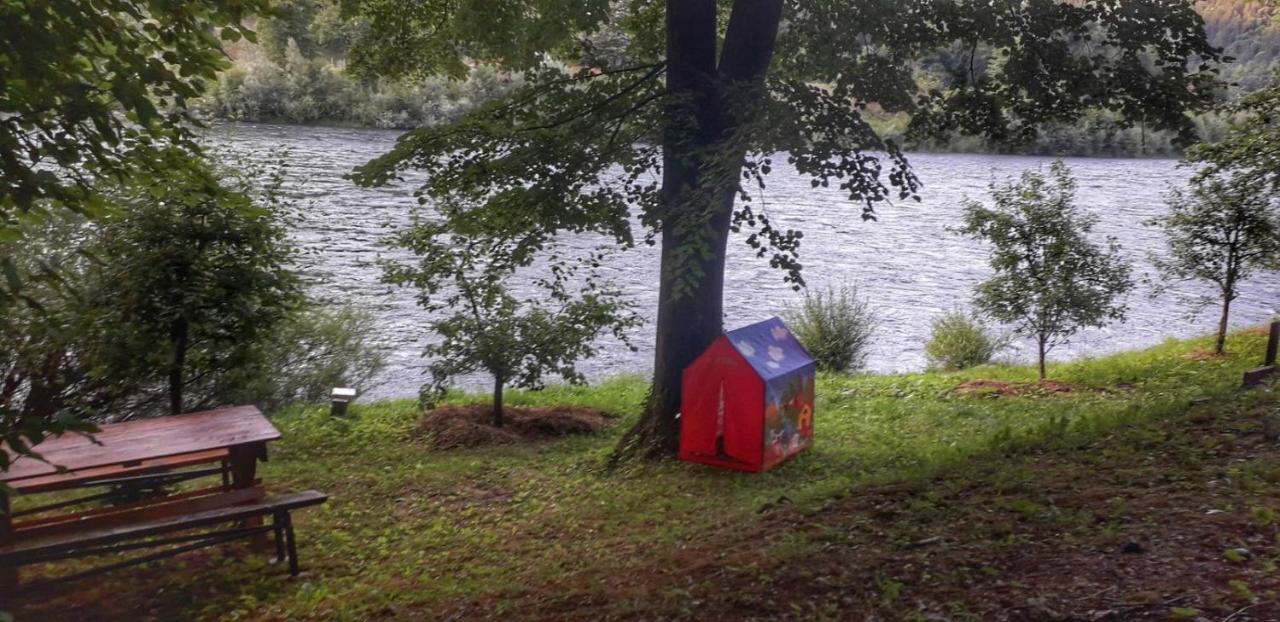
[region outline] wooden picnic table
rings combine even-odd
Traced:
[[[15,460],[7,472],[0,473],[0,480],[17,494],[31,494],[91,486],[158,481],[171,471],[178,479],[222,473],[222,486],[207,491],[226,491],[220,494],[183,499],[203,492],[176,494],[158,504],[170,509],[158,511],[156,502],[147,507],[128,508],[115,516],[161,515],[167,511],[206,511],[222,505],[239,504],[261,499],[265,493],[256,483],[256,462],[267,457],[266,444],[282,437],[279,431],[255,406],[240,406],[210,411],[102,425],[92,438],[73,433],[46,440],[33,448],[44,460],[25,455]],[[71,531],[94,520],[101,522],[112,509],[97,509],[64,516],[46,517],[15,523],[11,502],[6,492],[0,487],[0,545],[21,541],[25,538]],[[174,471],[181,468],[217,463],[219,468],[194,471]],[[46,512],[77,503],[73,501],[44,506]],[[13,580],[0,568],[0,585]],[[104,493],[87,499],[107,497]]]
[[[117,467],[123,470],[136,467],[140,461],[165,459],[215,450],[249,446],[263,446],[266,442],[280,439],[281,434],[255,406],[239,406],[210,411],[102,425],[92,439],[81,434],[68,434],[46,440],[33,448],[45,461],[23,455],[14,461],[9,470],[0,474],[0,481],[20,489],[24,481],[45,476],[57,475],[61,466],[70,472],[68,479],[85,479],[76,473],[103,467]]]

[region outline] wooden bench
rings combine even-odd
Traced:
[[[180,515],[122,522],[116,525],[102,524],[90,529],[79,529],[61,533],[57,532],[0,547],[0,567],[15,568],[25,565],[51,562],[81,557],[119,553],[145,548],[172,545],[178,546],[113,564],[68,575],[26,587],[75,580],[96,574],[148,562],[153,560],[268,532],[274,532],[277,562],[288,560],[290,574],[296,576],[299,570],[291,510],[325,503],[327,496],[315,491],[305,491]],[[265,526],[241,526],[211,531],[192,531],[269,516],[273,523]]]
[[[1260,386],[1272,377],[1280,373],[1280,368],[1277,364],[1278,349],[1280,351],[1280,320],[1271,322],[1269,329],[1269,335],[1262,366],[1245,372],[1243,379],[1243,387],[1250,388]]]
[[[161,549],[138,557],[28,585],[24,588],[76,579],[238,539],[251,537],[258,548],[270,547],[269,534],[273,534],[277,561],[288,560],[291,574],[297,575],[298,563],[290,511],[325,502],[323,493],[309,491],[268,497],[256,474],[256,461],[267,459],[266,442],[281,438],[277,429],[254,407],[236,407],[216,411],[104,425],[92,440],[75,434],[48,440],[33,448],[49,462],[21,456],[0,478],[1,482],[20,495],[70,491],[88,487],[104,488],[103,492],[12,511],[7,493],[0,487],[0,596],[18,592],[18,569],[22,566],[154,548]],[[175,492],[170,489],[178,484],[215,476],[221,479],[217,485]],[[58,511],[88,503],[99,506],[67,514]]]

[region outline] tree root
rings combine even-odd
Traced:
[[[646,406],[639,420],[620,439],[607,463],[607,469],[612,470],[629,463],[640,461],[659,461],[675,457],[678,451],[679,438],[678,429],[674,422],[676,413],[663,412],[661,400],[655,399],[652,391],[646,401]]]

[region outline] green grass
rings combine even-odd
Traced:
[[[191,597],[165,605],[181,618],[361,620],[380,615],[411,617],[479,598],[500,611],[514,606],[526,587],[577,579],[584,594],[592,593],[591,577],[638,571],[678,559],[684,546],[725,530],[760,525],[764,505],[786,502],[797,508],[818,508],[840,492],[880,484],[921,480],[971,464],[976,456],[995,459],[1033,447],[1082,443],[1121,427],[1178,415],[1194,400],[1234,400],[1242,371],[1262,359],[1262,335],[1233,334],[1226,359],[1190,355],[1209,346],[1207,339],[1166,343],[1143,351],[1049,366],[1050,378],[1073,385],[1074,393],[1015,396],[955,395],[951,389],[968,379],[1035,381],[1032,368],[990,365],[961,372],[894,375],[820,375],[814,448],[769,473],[741,474],[676,462],[634,464],[610,473],[604,466],[614,444],[636,415],[647,387],[641,378],[618,378],[593,387],[558,387],[509,395],[510,405],[582,405],[608,410],[624,418],[606,434],[532,445],[432,452],[410,434],[420,415],[411,401],[356,405],[345,419],[332,419],[323,408],[294,408],[273,417],[285,438],[272,446],[271,461],[259,472],[273,490],[316,489],[330,493],[329,504],[297,514],[304,577],[296,581],[259,560],[216,558],[189,572],[175,571],[172,561],[164,572],[171,590],[187,590]],[[140,589],[148,579],[116,577],[131,587],[105,582],[86,591],[87,599]],[[894,595],[892,581],[880,586],[886,600]],[[1028,505],[1013,510],[1034,515],[1041,508]]]

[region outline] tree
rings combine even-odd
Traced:
[[[46,266],[60,281],[33,280],[23,292],[39,305],[14,305],[0,317],[0,412],[12,413],[16,421],[51,427],[50,431],[91,431],[93,421],[147,416],[228,404],[256,403],[265,409],[326,398],[332,386],[359,386],[379,370],[381,354],[367,343],[373,327],[370,316],[347,309],[328,310],[304,299],[291,267],[295,253],[287,238],[286,218],[293,208],[277,196],[281,173],[264,174],[258,167],[240,173],[206,164],[208,176],[184,176],[201,165],[175,162],[173,177],[163,186],[144,184],[96,190],[109,200],[111,214],[98,222],[61,211],[26,227],[20,250],[0,243],[0,250],[12,252],[19,269],[31,272]]]
[[[425,202],[465,198],[473,205],[470,234],[514,236],[534,247],[562,233],[607,234],[621,247],[640,239],[661,246],[653,386],[642,417],[621,442],[619,455],[667,456],[676,451],[682,370],[722,332],[725,251],[731,233],[738,233],[794,285],[801,285],[800,231],[780,230],[751,200],[781,159],[816,186],[836,185],[871,219],[883,201],[914,197],[920,185],[897,144],[878,135],[861,116],[867,105],[912,113],[910,137],[968,132],[1006,143],[1027,140],[1043,122],[1075,120],[1092,108],[1114,112],[1122,127],[1140,123],[1190,139],[1194,128],[1186,112],[1211,102],[1219,53],[1206,40],[1202,21],[1189,2],[1118,0],[991,2],[972,0],[891,3],[872,0],[634,0],[629,2],[530,0],[495,3],[482,0],[366,1],[357,7],[370,33],[354,45],[350,64],[356,71],[394,76],[464,75],[469,63],[493,64],[524,75],[524,86],[454,123],[407,133],[388,154],[356,171],[361,184],[387,183],[412,167],[432,170],[421,191]],[[624,67],[593,61],[587,40],[611,26],[629,36]],[[937,67],[931,89],[917,88],[915,61],[950,48],[963,50],[967,62]]]
[[[341,0],[273,0],[272,5],[275,10],[273,15],[260,21],[258,25],[258,36],[262,50],[271,61],[284,65],[291,40],[304,58],[310,59],[322,53],[327,60],[340,59],[346,54],[355,35],[363,27],[359,22],[344,18],[341,8]]]
[[[121,187],[115,199],[121,207],[104,223],[94,253],[105,261],[105,273],[90,294],[99,306],[102,346],[99,357],[102,373],[136,379],[161,377],[167,389],[167,413],[176,414],[212,405],[217,400],[216,381],[252,361],[255,344],[273,334],[304,302],[301,282],[291,267],[296,253],[287,238],[287,221],[292,205],[281,196],[282,172],[206,168],[207,164],[180,163],[170,178]],[[268,181],[264,187],[255,185],[264,176]]]
[[[455,313],[430,322],[438,340],[425,348],[432,380],[421,392],[427,404],[442,396],[453,378],[482,370],[493,378],[493,424],[500,428],[504,422],[504,387],[541,388],[544,376],[555,373],[571,384],[585,381],[575,362],[594,354],[594,341],[606,332],[627,343],[626,331],[640,323],[618,290],[599,282],[591,269],[601,258],[592,254],[586,266],[577,266],[553,254],[546,258],[551,276],[534,279],[537,298],[521,301],[509,290],[509,281],[523,262],[512,257],[532,250],[503,248],[503,242],[488,238],[471,238],[449,232],[458,228],[447,220],[448,216],[458,217],[458,211],[446,210],[446,221],[417,220],[413,226],[396,236],[394,243],[411,251],[417,259],[412,263],[384,263],[385,281],[418,288],[418,304],[433,314],[452,309]]]
[[[1280,192],[1280,70],[1272,85],[1226,106],[1223,110],[1231,120],[1226,135],[1220,141],[1195,145],[1187,151],[1187,160],[1202,165],[1193,179],[1198,182],[1225,175],[1247,178],[1243,182],[1251,185],[1259,192]]]
[[[977,286],[975,305],[999,321],[1013,324],[1015,332],[1036,339],[1040,380],[1046,378],[1046,355],[1052,348],[1065,342],[1082,327],[1101,327],[1109,320],[1122,320],[1126,309],[1116,298],[1131,289],[1130,268],[1120,259],[1118,242],[1109,237],[1104,247],[1087,239],[1098,217],[1084,213],[1073,203],[1076,185],[1067,167],[1060,160],[1051,166],[1050,179],[1035,171],[1024,172],[1020,181],[992,186],[993,208],[969,200],[964,207],[964,224],[957,232],[992,244],[990,264],[996,275]]]
[[[91,234],[84,218],[66,212],[24,224],[21,240],[0,241],[0,253],[13,258],[12,267],[24,274],[50,274],[58,277],[34,279],[23,288],[23,296],[39,303],[0,305],[0,396],[0,431],[4,449],[0,449],[0,471],[7,470],[12,459],[27,453],[46,436],[69,432],[90,433],[97,429],[87,418],[102,404],[114,400],[115,390],[99,381],[87,361],[84,335],[94,327],[91,305],[81,296],[73,295],[65,283],[82,284],[97,264],[78,250],[82,240]]]
[[[1197,280],[1210,282],[1217,290],[1221,311],[1215,344],[1215,353],[1224,353],[1231,303],[1238,297],[1240,284],[1258,270],[1280,270],[1280,211],[1277,207],[1277,194],[1257,185],[1255,178],[1242,175],[1223,179],[1219,177],[1196,177],[1191,183],[1190,194],[1175,189],[1168,197],[1169,213],[1148,222],[1148,226],[1159,226],[1165,231],[1168,257],[1154,257],[1153,262],[1163,275],[1175,281]],[[1197,302],[1208,304],[1212,299],[1204,299]]]
[[[89,6],[74,0],[0,4],[0,153],[0,237],[20,236],[19,218],[57,208],[96,214],[105,206],[93,190],[99,179],[165,172],[164,149],[175,145],[194,152],[192,121],[185,106],[226,63],[220,42],[254,36],[243,24],[246,17],[266,8],[266,0],[171,2],[156,0],[108,0]]]
[[[31,224],[59,210],[100,217],[107,205],[93,189],[100,180],[167,174],[164,152],[173,146],[194,152],[193,123],[184,106],[226,62],[219,42],[254,36],[243,24],[246,17],[265,8],[267,0],[169,2],[161,0],[105,0],[91,5],[75,0],[55,0],[44,2],[0,2],[0,241],[21,250],[24,233],[40,226]],[[49,435],[65,432],[74,417],[66,413],[50,416],[0,406],[0,440],[7,449],[0,452],[0,470],[6,470],[11,456],[22,454]],[[0,252],[0,314],[22,315],[41,308],[32,295],[30,281],[42,281],[38,288],[63,280],[44,266],[18,260],[7,248]],[[83,432],[93,426],[75,424]]]

